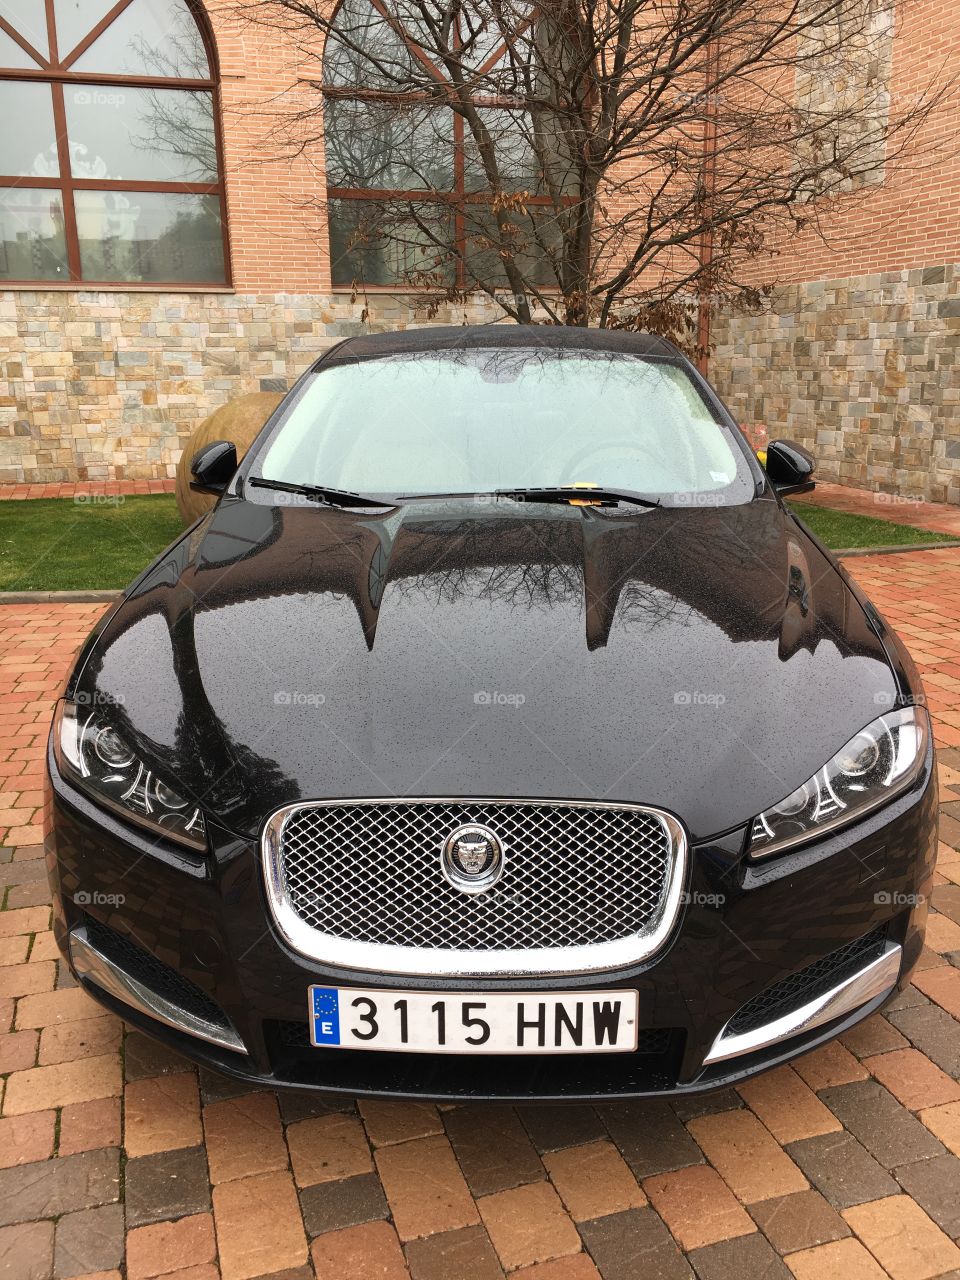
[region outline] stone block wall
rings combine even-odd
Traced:
[[[490,307],[481,300],[431,319],[391,297],[371,299],[369,319],[361,320],[363,304],[342,295],[50,291],[0,293],[0,483],[172,477],[186,437],[203,417],[236,394],[258,390],[284,390],[333,341],[353,333],[419,324],[491,321]],[[771,310],[760,317],[721,315],[714,318],[711,376],[737,420],[801,442],[817,454],[822,479],[927,500],[960,503],[960,264],[787,286],[777,290]]]
[[[735,417],[744,424],[763,424],[770,437],[792,438],[816,453],[820,478],[869,490],[960,504],[960,265],[948,265],[784,286],[776,292],[770,312],[758,317],[721,315],[714,320],[711,377]]]

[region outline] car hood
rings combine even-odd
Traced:
[[[801,783],[893,700],[897,689],[883,646],[838,571],[772,497],[729,508],[613,509],[474,501],[410,503],[381,513],[276,502],[226,499],[144,575],[105,622],[74,682],[167,777],[235,832],[254,833],[271,810],[300,798],[529,797],[646,803],[674,812],[697,840],[738,827]]]

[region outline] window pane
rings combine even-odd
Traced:
[[[325,106],[325,135],[327,142],[327,183],[332,187],[404,190],[450,190],[453,184],[453,115],[447,108],[434,109],[419,107],[400,111],[396,106],[345,99],[330,99]]]
[[[559,236],[553,209],[531,210],[526,215],[510,214],[512,232],[501,234],[494,213],[487,207],[470,204],[465,207],[465,253],[468,272],[473,278],[500,286],[508,284],[503,265],[503,253],[510,253],[531,281],[539,285],[556,285],[557,280],[546,251],[558,248]]]
[[[542,185],[536,156],[532,143],[530,118],[519,113],[501,108],[479,108],[478,112],[492,139],[498,168],[504,189],[508,191],[526,191],[532,194],[540,194]],[[470,191],[486,190],[489,185],[476,145],[469,127],[465,125],[464,138],[465,168],[465,190]]]
[[[180,77],[184,78],[209,78],[210,72],[199,29],[184,0],[134,0],[74,64],[71,69],[79,72]]]
[[[223,283],[225,276],[218,197],[168,193],[134,192],[77,191],[75,196],[82,274],[85,280],[205,283]]]
[[[23,48],[4,31],[0,29],[0,67],[20,69],[37,69],[39,64],[27,54]]]
[[[49,48],[47,34],[44,0],[0,0],[0,15],[45,58],[48,54]]]
[[[59,173],[51,89],[49,85],[14,81],[0,81],[0,121],[16,123],[16,127],[0,127],[0,174],[12,176],[56,177]]]
[[[331,278],[334,285],[349,285],[355,281],[370,285],[443,286],[454,279],[454,269],[450,256],[443,247],[450,239],[450,218],[446,211],[430,206],[416,212],[426,231],[410,216],[410,204],[394,208],[379,202],[350,201],[330,201],[328,208],[331,256]],[[442,242],[439,247],[431,242],[431,234]]]
[[[69,278],[64,239],[64,222],[61,196],[58,191],[22,188],[0,190],[0,278],[8,280],[53,280]]]
[[[58,50],[60,61],[64,61],[70,53],[103,18],[112,7],[115,0],[54,0],[54,4]]]
[[[64,90],[73,173],[75,177],[160,181],[216,182],[217,170],[212,95],[205,91],[69,86]]]
[[[341,32],[345,40],[356,48],[349,48],[333,35],[328,39],[324,53],[324,79],[327,84],[338,86],[361,86],[367,89],[409,87],[408,78],[412,72],[419,76],[426,72],[413,56],[409,48],[395,30],[373,7],[369,0],[344,0],[336,18],[335,31]]]

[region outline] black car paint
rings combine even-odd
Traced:
[[[73,894],[125,895],[120,908],[86,907],[210,991],[251,1045],[251,1063],[164,1031],[197,1057],[273,1080],[263,1019],[305,1019],[306,985],[317,980],[369,986],[369,977],[324,968],[291,954],[268,923],[258,852],[258,834],[269,812],[300,798],[476,795],[638,801],[674,812],[693,841],[688,898],[672,939],[654,961],[624,973],[560,980],[564,989],[638,985],[645,1025],[682,1028],[687,1035],[679,1086],[703,1088],[744,1073],[735,1061],[702,1075],[702,1056],[728,1016],[756,991],[885,920],[905,949],[905,974],[919,955],[923,908],[888,905],[923,900],[935,853],[935,789],[931,760],[914,790],[852,828],[762,864],[743,857],[747,824],[756,813],[779,800],[886,707],[920,695],[915,670],[901,645],[809,532],[789,513],[751,458],[759,490],[753,502],[731,507],[581,508],[499,502],[410,502],[378,512],[335,509],[238,486],[139,579],[96,629],[76,666],[67,691],[111,708],[122,734],[210,815],[211,857],[156,844],[75,792],[50,766],[57,936],[82,918]],[[549,981],[404,979],[383,986],[535,989]],[[482,692],[522,695],[520,706],[474,701]]]

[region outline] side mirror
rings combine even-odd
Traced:
[[[236,471],[238,464],[236,448],[232,442],[221,440],[208,443],[194,457],[191,466],[192,479],[190,486],[191,490],[219,495],[223,493]]]
[[[767,475],[777,492],[782,495],[811,491],[816,486],[812,478],[816,464],[814,456],[801,446],[790,441],[777,439],[767,444],[765,467]]]

